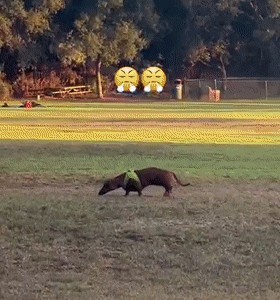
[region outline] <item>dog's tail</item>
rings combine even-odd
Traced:
[[[177,183],[182,186],[192,186],[192,184],[190,183],[185,183],[185,184],[181,182],[178,178],[174,172],[173,174],[174,178],[175,178]]]

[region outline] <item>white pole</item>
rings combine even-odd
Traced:
[[[268,97],[268,81],[265,81],[265,91],[266,101]]]

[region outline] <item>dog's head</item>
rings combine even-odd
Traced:
[[[100,191],[99,191],[98,195],[103,195],[107,193],[120,187],[118,183],[117,184],[116,180],[112,179],[113,180],[107,180],[104,184]]]

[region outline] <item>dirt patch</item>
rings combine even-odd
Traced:
[[[2,299],[36,299],[40,298],[55,299],[87,299],[91,298],[108,299],[181,299],[189,298],[210,299],[278,299],[280,294],[279,254],[280,250],[280,188],[278,182],[269,180],[241,181],[228,179],[214,180],[193,180],[194,187],[175,187],[173,198],[162,198],[163,189],[159,187],[144,188],[144,196],[140,198],[133,193],[128,197],[123,196],[124,192],[119,190],[102,197],[96,196],[101,184],[83,177],[69,176],[58,180],[27,174],[16,177],[7,174],[1,177],[0,228],[0,294]]]

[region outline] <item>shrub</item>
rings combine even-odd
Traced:
[[[1,73],[0,76],[0,100],[5,101],[10,97],[10,93],[11,89],[10,85],[6,82],[4,80],[1,76]]]

